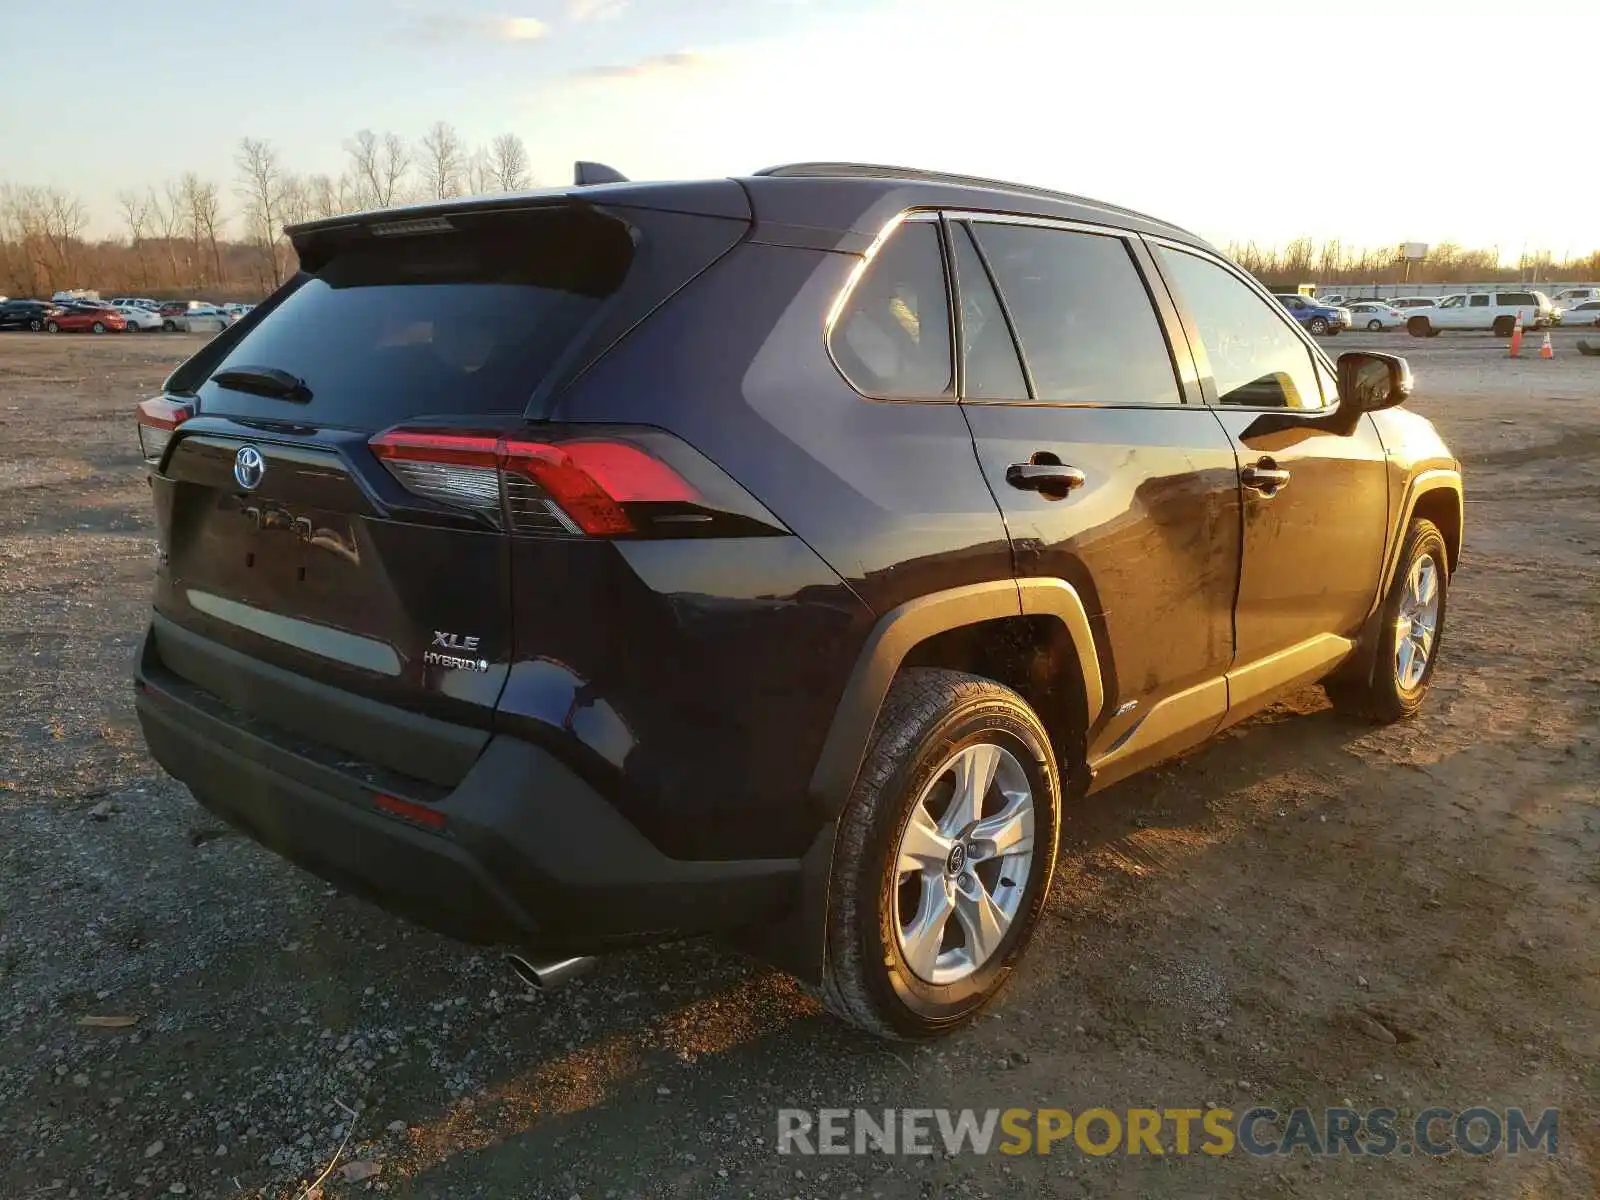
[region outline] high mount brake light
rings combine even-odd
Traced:
[[[666,463],[628,441],[598,437],[556,442],[540,442],[485,434],[396,429],[379,435],[369,442],[374,453],[407,489],[440,502],[471,508],[498,521],[502,503],[514,530],[525,532],[563,532],[602,537],[639,532],[625,505],[636,503],[694,503],[702,499],[694,487]]]
[[[155,397],[139,402],[136,411],[137,428],[142,454],[147,464],[153,466],[159,465],[174,430],[194,414],[193,407],[164,397]]]

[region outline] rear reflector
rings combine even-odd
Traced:
[[[443,831],[448,823],[444,814],[426,806],[381,793],[373,793],[372,797],[374,806],[387,814],[398,817],[433,831]]]
[[[189,405],[163,397],[155,397],[140,402],[136,411],[137,428],[142,453],[147,465],[159,466],[174,429],[193,415],[194,411]]]
[[[635,533],[638,529],[624,505],[640,503],[695,504],[700,493],[672,467],[636,445],[615,439],[591,438],[549,443],[471,433],[449,433],[397,428],[371,439],[370,448],[404,487],[427,498],[477,511],[498,521],[503,510],[514,531],[618,536]]]

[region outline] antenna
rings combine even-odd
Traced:
[[[575,186],[581,186],[628,182],[628,178],[615,169],[605,164],[580,160],[575,163]]]

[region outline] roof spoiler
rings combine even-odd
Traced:
[[[575,186],[590,186],[594,185],[629,182],[626,176],[610,166],[600,163],[580,160],[575,163]]]

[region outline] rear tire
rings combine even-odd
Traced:
[[[1493,335],[1497,337],[1509,337],[1513,334],[1515,326],[1515,318],[1501,316],[1495,319],[1492,329]]]
[[[162,327],[164,332],[175,332],[177,327],[173,321],[164,319]]]
[[[1428,318],[1421,316],[1417,316],[1407,319],[1407,331],[1411,336],[1419,338],[1433,336],[1434,332]]]
[[[946,1034],[967,1024],[1002,991],[1030,939],[1046,900],[1057,852],[1061,789],[1050,738],[1036,714],[1016,692],[988,679],[943,669],[914,668],[901,672],[887,696],[853,792],[839,819],[829,897],[823,1000],[831,1012],[859,1028],[885,1038],[917,1039]],[[939,866],[937,838],[926,852],[914,852],[919,828],[941,834],[947,826],[965,831],[950,838],[951,856]],[[963,793],[958,783],[993,762],[985,785]],[[916,930],[933,929],[918,951]]]
[[[43,324],[37,317],[28,321],[28,330],[35,333],[42,331]]]
[[[1371,319],[1367,325],[1367,329],[1371,332],[1381,332],[1384,328],[1383,322],[1378,319]]]
[[[1437,662],[1446,618],[1449,584],[1448,553],[1441,532],[1431,521],[1417,517],[1408,529],[1394,577],[1380,613],[1379,634],[1370,680],[1333,679],[1323,685],[1335,708],[1349,715],[1380,723],[1390,723],[1412,717],[1419,711],[1428,692]],[[1417,580],[1425,575],[1431,576],[1434,601],[1430,617],[1427,604],[1415,605]],[[1405,642],[1412,641],[1414,651],[1424,629],[1428,630],[1424,660],[1420,668],[1404,652]]]

